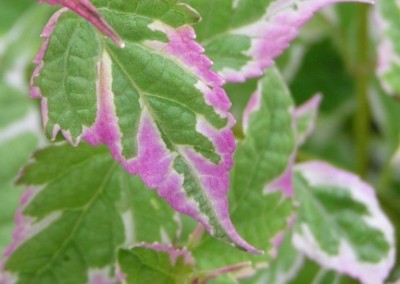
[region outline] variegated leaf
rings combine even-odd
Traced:
[[[379,206],[374,190],[358,177],[352,174],[335,168],[322,162],[310,162],[296,166],[294,183],[297,196],[300,202],[299,214],[293,238],[294,245],[300,251],[324,267],[359,279],[362,283],[371,284],[383,283],[394,263],[395,254],[393,228]]]
[[[38,152],[31,163],[23,169],[19,182],[27,186],[15,218],[17,227],[13,233],[13,242],[6,248],[0,271],[0,283],[5,284],[14,283],[25,284],[54,284],[61,278],[64,283],[115,283],[114,268],[118,247],[129,247],[143,241],[169,242],[176,236],[177,224],[173,221],[174,213],[162,199],[156,199],[155,193],[147,190],[137,177],[133,177],[114,161],[104,146],[96,148],[83,144],[76,148],[67,145],[51,146]]]
[[[295,130],[296,138],[296,147],[294,147],[285,170],[281,175],[277,177],[265,187],[265,192],[283,191],[286,196],[293,196],[294,193],[292,175],[293,177],[293,169],[298,148],[305,142],[309,135],[313,132],[316,121],[320,103],[321,99],[321,95],[316,95],[308,101],[291,111],[293,118],[292,117]],[[248,119],[244,119],[245,122]]]
[[[196,30],[199,40],[206,49],[206,53],[215,63],[214,67],[227,81],[240,82],[248,78],[260,76],[264,69],[272,65],[275,58],[281,54],[288,46],[291,41],[297,36],[299,28],[305,24],[313,15],[317,11],[324,7],[337,2],[346,2],[347,0],[266,0],[259,1],[247,0],[222,0],[216,1],[193,0],[184,1],[199,11],[203,18],[203,22],[196,26]],[[372,0],[354,0],[357,2],[372,3]]]
[[[232,186],[230,194],[231,216],[240,234],[257,246],[269,253],[265,256],[249,256],[240,252],[236,252],[227,246],[222,246],[213,239],[204,237],[193,252],[201,269],[209,269],[242,263],[251,260],[254,269],[264,266],[270,259],[282,236],[282,232],[287,228],[295,211],[292,201],[289,197],[292,193],[289,189],[267,194],[264,190],[268,184],[284,172],[290,163],[291,157],[295,147],[295,134],[293,126],[293,101],[283,80],[276,68],[270,68],[259,82],[258,89],[250,101],[244,119],[246,134],[245,139],[239,142],[235,157],[235,163],[231,175],[231,182]],[[211,260],[207,256],[212,252],[214,256]]]
[[[139,174],[148,187],[157,189],[159,195],[167,200],[174,209],[190,216],[203,224],[212,235],[233,245],[254,253],[259,251],[246,243],[236,232],[230,220],[226,194],[229,188],[229,170],[232,165],[232,155],[235,145],[231,128],[234,122],[229,110],[230,102],[221,86],[222,80],[218,75],[210,71],[211,61],[202,54],[203,50],[194,40],[194,31],[188,24],[198,21],[199,17],[191,8],[174,0],[138,0],[126,2],[97,0],[92,2],[101,14],[115,29],[127,46],[122,50],[107,39],[98,34],[86,21],[63,9],[53,16],[43,33],[45,41],[36,59],[37,66],[32,79],[32,96],[42,100],[42,112],[47,134],[53,137],[60,131],[74,144],[83,139],[94,145],[104,143],[109,147],[113,156],[133,175]]]
[[[112,265],[115,258],[115,248],[124,242],[124,232],[122,219],[119,214],[116,205],[121,193],[118,187],[118,176],[116,164],[108,156],[105,148],[93,150],[90,146],[80,147],[73,152],[71,147],[61,147],[51,147],[37,153],[33,162],[25,168],[19,182],[27,186],[21,200],[21,204],[16,215],[16,228],[13,234],[13,243],[6,249],[4,260],[4,271],[0,272],[2,279],[1,283],[16,283],[21,284],[30,283],[45,284],[55,283],[61,279],[67,283],[87,283],[91,280],[102,275],[106,278],[111,279]]]
[[[117,44],[121,47],[126,46],[113,29],[100,14],[89,0],[38,0],[39,3],[46,2],[51,5],[55,5],[59,4],[73,11],[77,14],[86,19],[96,27],[101,32],[107,36]]]
[[[398,75],[400,72],[400,1],[396,0],[386,0],[382,1],[377,1],[377,5],[376,18],[378,22],[379,32],[381,39],[380,45],[378,51],[379,58],[378,60],[377,73],[385,90],[388,94],[400,97],[400,80]]]
[[[1,203],[0,210],[0,255],[2,255],[5,248],[11,240],[11,233],[15,225],[13,217],[16,209],[21,192],[14,182],[20,168],[27,160],[30,154],[38,145],[40,134],[39,121],[39,117],[26,97],[19,91],[0,81],[0,158],[0,199]]]

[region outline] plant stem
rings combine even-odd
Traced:
[[[354,123],[354,129],[356,141],[357,173],[362,177],[365,177],[368,171],[369,157],[368,153],[370,130],[370,112],[368,100],[368,87],[369,77],[371,73],[371,64],[369,48],[369,40],[370,42],[368,25],[369,13],[369,5],[360,5],[359,9],[358,44],[358,51],[356,63],[355,73],[357,93],[357,111]]]

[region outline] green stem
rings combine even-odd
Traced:
[[[365,177],[368,171],[369,159],[368,151],[370,131],[370,112],[368,100],[368,87],[369,77],[371,73],[371,64],[369,48],[369,42],[370,42],[368,26],[369,12],[369,5],[360,5],[359,10],[358,50],[355,72],[357,92],[357,111],[354,123],[354,129],[356,141],[357,173],[362,177]]]

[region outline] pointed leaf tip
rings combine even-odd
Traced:
[[[158,195],[166,200],[176,211],[190,216],[203,224],[212,235],[219,239],[252,253],[261,253],[245,242],[237,233],[230,219],[228,205],[229,176],[235,144],[232,128],[234,120],[229,110],[231,104],[222,86],[223,80],[214,72],[210,70],[212,63],[203,53],[203,49],[195,40],[195,33],[189,24],[196,17],[190,9],[177,4],[175,0],[169,0],[162,15],[175,14],[185,14],[180,19],[157,16],[150,12],[153,7],[144,0],[137,0],[140,9],[124,2],[110,1],[107,7],[101,5],[97,7],[112,23],[127,44],[123,51],[109,42],[101,42],[91,26],[82,24],[84,20],[69,12],[63,13],[49,22],[52,32],[44,34],[45,40],[36,60],[37,65],[32,82],[32,96],[42,99],[43,118],[47,133],[54,137],[60,130],[69,141],[76,145],[81,139],[95,145],[102,143],[109,147],[115,159],[122,164],[130,174],[140,176],[148,187],[157,190]],[[69,67],[54,73],[54,66],[60,62],[64,62]],[[136,21],[139,14],[144,21]],[[141,33],[142,37],[134,36]]]
[[[38,0],[39,3],[46,2],[51,5],[58,5],[58,4],[71,10],[88,21],[92,24],[101,32],[108,37],[117,44],[120,48],[124,48],[125,44],[122,40],[117,34],[111,25],[102,17],[98,11],[89,0]]]

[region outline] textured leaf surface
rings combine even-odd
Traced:
[[[173,243],[178,236],[179,229],[179,220],[176,213],[164,200],[160,199],[154,191],[148,189],[138,177],[133,177],[127,174],[120,174],[120,187],[122,191],[122,197],[119,203],[120,211],[122,211],[122,215],[125,227],[125,244],[128,246],[142,242],[160,242],[168,244]]]
[[[122,220],[119,215],[115,204],[119,198],[117,168],[115,163],[107,157],[105,149],[97,149],[94,156],[92,150],[89,146],[65,153],[72,148],[64,146],[49,148],[38,153],[35,157],[35,161],[26,167],[20,181],[28,187],[21,200],[21,205],[16,216],[17,223],[13,242],[7,249],[5,253],[6,262],[4,268],[10,274],[5,283],[55,283],[61,279],[66,283],[85,283],[91,278],[96,277],[96,271],[107,268],[114,260],[114,251],[117,245],[121,245],[124,240],[124,232]],[[108,276],[107,271],[103,271],[104,277]]]
[[[211,63],[202,53],[203,49],[194,41],[194,32],[188,24],[196,22],[199,16],[189,7],[172,0],[164,1],[137,0],[128,2],[99,0],[93,2],[104,17],[115,29],[127,46],[123,49],[118,48],[110,41],[98,35],[90,24],[69,12],[62,10],[53,17],[44,31],[45,41],[36,59],[38,66],[33,76],[32,97],[42,98],[43,117],[47,133],[54,137],[60,129],[66,138],[77,144],[81,138],[95,145],[103,143],[109,146],[114,157],[132,174],[139,174],[147,185],[158,190],[159,195],[167,200],[175,210],[188,215],[199,221],[216,237],[251,252],[258,252],[238,236],[230,220],[226,194],[229,187],[229,170],[232,165],[232,156],[235,146],[231,127],[234,119],[228,112],[231,104],[221,86],[222,81],[217,75],[209,70]]]
[[[382,283],[387,276],[394,262],[394,245],[393,228],[380,208],[373,189],[362,181],[356,176],[350,173],[342,171],[322,162],[311,162],[297,165],[294,184],[297,196],[301,204],[295,232],[293,238],[294,243],[297,249],[326,268],[332,269],[359,279],[364,283]]]
[[[345,0],[264,0],[255,2],[251,0],[224,0],[218,1],[189,0],[185,1],[199,11],[203,18],[203,22],[196,26],[198,38],[205,48],[206,52],[215,63],[215,68],[227,81],[236,82],[243,81],[247,78],[260,76],[264,69],[272,65],[274,59],[281,54],[298,34],[298,29],[306,23],[313,15],[318,10],[333,3],[347,1]],[[361,2],[372,3],[367,0]]]
[[[295,146],[295,139],[292,121],[292,113],[293,103],[289,93],[279,73],[275,68],[270,68],[260,81],[257,91],[251,100],[246,112],[249,118],[246,129],[246,138],[239,143],[235,158],[235,164],[231,174],[232,189],[230,193],[231,215],[240,233],[257,246],[268,252],[268,256],[257,256],[251,257],[239,252],[235,252],[227,246],[222,246],[210,238],[205,238],[194,252],[200,268],[208,268],[240,263],[251,260],[255,266],[268,261],[270,257],[269,253],[281,239],[281,233],[287,226],[294,211],[290,199],[283,197],[281,192],[267,194],[263,191],[268,184],[283,173],[288,165]],[[206,258],[212,251],[215,256],[211,260]]]
[[[93,24],[98,29],[121,47],[124,47],[125,45],[119,37],[114,30],[104,19],[89,0],[38,0],[38,2],[46,2],[51,5],[55,5],[59,4],[65,7],[70,9]]]
[[[6,250],[4,261],[4,271],[0,273],[3,278],[2,283],[57,283],[61,278],[63,283],[86,283],[90,280],[97,284],[96,279],[102,283],[111,283],[114,265],[117,246],[131,246],[136,243],[146,241],[167,241],[175,237],[177,226],[172,220],[174,213],[164,201],[157,198],[154,192],[148,190],[138,179],[130,175],[112,159],[105,147],[93,148],[85,144],[75,149],[67,145],[50,147],[37,153],[33,162],[24,169],[20,182],[28,186],[21,200],[21,205],[16,215],[17,226],[13,234],[14,241]]]
[[[158,244],[141,244],[141,245],[130,250],[120,250],[118,254],[118,263],[121,271],[125,278],[123,282],[129,284],[144,283],[165,284],[163,283],[174,284],[189,284],[193,273],[195,262],[189,251],[185,249],[176,249],[170,246],[166,246]]]
[[[400,72],[400,4],[398,0],[386,0],[384,1],[377,1],[377,16],[380,34],[381,36],[381,42],[378,51],[379,59],[377,73],[386,92],[391,95],[400,96],[400,80],[398,75]]]

